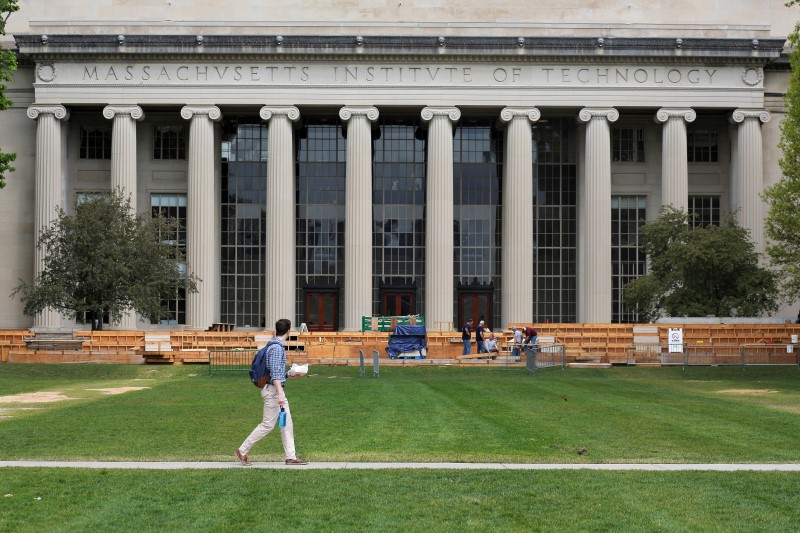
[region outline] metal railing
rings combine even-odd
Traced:
[[[251,365],[254,357],[258,351],[254,349],[245,349],[241,350],[217,350],[208,352],[209,364],[209,373],[213,375],[216,371],[249,371]]]
[[[694,344],[672,345],[672,351],[670,344],[632,344],[626,350],[626,365],[651,364],[665,366],[669,365],[686,367],[691,366],[741,366],[744,370],[745,366],[762,365],[775,365],[796,366],[800,371],[800,347],[789,344],[702,344]]]
[[[566,349],[565,345],[559,344],[549,344],[545,345],[526,346],[524,349],[526,356],[526,368],[531,372],[535,374],[538,369],[561,367],[562,369],[566,368]]]

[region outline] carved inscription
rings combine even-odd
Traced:
[[[72,83],[98,85],[115,84],[159,85],[321,85],[344,86],[484,86],[609,87],[698,87],[737,86],[761,84],[760,69],[750,69],[746,77],[742,77],[740,70],[725,67],[605,65],[601,66],[515,65],[476,64],[469,66],[462,65],[372,64],[341,64],[319,63],[297,64],[274,64],[144,63],[128,64],[119,63],[58,64],[58,77],[40,75],[39,79],[46,83]],[[48,73],[56,73],[56,65],[48,64]]]

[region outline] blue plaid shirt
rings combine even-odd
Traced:
[[[276,379],[281,381],[281,383],[285,383],[286,379],[286,359],[284,343],[282,339],[276,338],[277,344],[273,344],[267,348],[267,363],[270,374],[270,383]]]

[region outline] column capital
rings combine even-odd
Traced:
[[[655,121],[658,123],[664,123],[673,118],[679,118],[684,120],[685,122],[690,123],[696,119],[696,113],[693,109],[687,108],[660,108],[655,115]]]
[[[134,120],[139,121],[144,118],[144,113],[141,107],[137,105],[108,105],[103,110],[103,116],[107,119],[112,119],[116,116],[129,116]]]
[[[56,119],[63,120],[69,120],[69,112],[63,105],[39,104],[33,104],[27,108],[27,116],[32,119],[37,119],[42,114],[52,114]]]
[[[604,119],[612,123],[617,121],[619,117],[619,111],[613,108],[587,108],[580,109],[578,116],[578,120],[581,122],[587,123],[596,118]]]
[[[271,120],[274,116],[284,116],[289,120],[293,122],[299,121],[300,115],[299,108],[292,106],[265,106],[260,109],[259,115],[262,120],[267,121]]]
[[[768,123],[771,119],[771,115],[766,109],[740,109],[742,108],[733,110],[731,117],[731,121],[737,123],[743,123],[747,118],[759,119],[761,123]]]
[[[459,120],[461,116],[461,113],[459,109],[454,107],[424,107],[421,112],[421,117],[424,122],[430,122],[434,117],[441,116],[447,117],[451,122],[455,122]]]
[[[541,117],[541,113],[539,109],[535,108],[522,108],[506,107],[501,110],[500,114],[499,123],[502,124],[508,123],[515,119],[526,119],[532,122],[537,122]]]
[[[378,120],[379,112],[376,107],[371,107],[345,106],[340,109],[339,114],[340,119],[345,122],[349,121],[354,116],[364,116],[371,122]]]
[[[216,106],[184,106],[180,113],[182,118],[189,120],[196,115],[206,115],[211,121],[217,121],[221,119],[221,110]]]

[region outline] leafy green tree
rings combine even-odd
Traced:
[[[0,111],[7,109],[12,103],[5,95],[7,87],[6,83],[12,81],[12,74],[16,69],[17,64],[15,53],[11,50],[5,49],[0,47]],[[5,30],[6,22],[11,13],[18,11],[19,7],[16,0],[0,0],[0,35],[5,35]],[[5,176],[7,172],[12,172],[16,169],[10,165],[16,158],[16,154],[10,153],[4,153],[0,148],[0,189],[5,188]]]
[[[765,231],[768,238],[767,251],[773,264],[779,268],[783,283],[783,294],[790,301],[800,298],[800,52],[798,48],[800,41],[800,22],[793,31],[788,37],[790,51],[791,74],[788,88],[785,97],[786,113],[781,124],[781,136],[779,145],[782,150],[782,158],[779,162],[783,177],[775,184],[764,191],[763,198],[770,204],[765,223]],[[800,0],[792,0],[785,5],[789,7],[799,4]]]
[[[22,281],[12,292],[12,296],[20,295],[26,315],[34,316],[49,306],[70,319],[78,313],[89,313],[92,318],[100,318],[107,312],[114,322],[119,322],[122,312],[133,308],[140,315],[156,320],[168,315],[162,305],[162,298],[176,293],[182,287],[187,293],[196,292],[196,276],[182,272],[183,253],[175,242],[164,237],[178,235],[178,221],[162,218],[153,218],[146,214],[132,215],[129,201],[118,191],[101,194],[75,204],[75,215],[68,215],[59,207],[56,220],[42,232],[37,244],[44,257],[44,268],[32,285]],[[96,320],[100,328],[103,320]]]
[[[756,316],[777,309],[778,289],[776,272],[759,266],[758,256],[746,230],[739,225],[732,214],[727,217],[721,226],[691,227],[688,213],[666,206],[658,218],[643,225],[641,229],[644,236],[643,248],[651,265],[649,273],[624,285],[625,304],[628,308],[637,311],[641,321],[651,321],[663,316]]]

